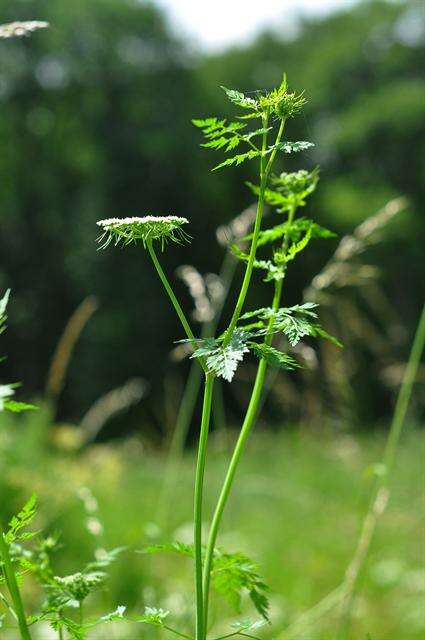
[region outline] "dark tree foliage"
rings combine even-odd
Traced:
[[[11,287],[14,292],[7,352],[13,353],[13,362],[4,367],[7,379],[24,379],[27,390],[41,392],[52,351],[71,312],[88,293],[97,295],[101,306],[78,342],[62,404],[62,414],[75,420],[99,395],[132,376],[144,376],[152,383],[151,406],[160,402],[170,338],[181,338],[179,328],[155,285],[152,270],[137,247],[117,255],[95,252],[96,219],[153,213],[183,215],[191,220],[192,245],[189,259],[203,272],[218,268],[221,250],[212,242],[215,226],[228,220],[252,201],[250,191],[241,187],[238,167],[224,174],[209,174],[208,156],[199,149],[189,119],[227,109],[219,84],[248,91],[256,85],[275,86],[285,69],[294,88],[304,87],[309,98],[302,117],[291,128],[291,140],[313,140],[317,146],[308,153],[312,167],[320,162],[323,180],[315,198],[316,219],[344,234],[394,196],[407,193],[413,205],[392,224],[385,242],[372,251],[367,260],[379,265],[384,289],[404,323],[415,325],[424,273],[422,253],[425,237],[419,184],[425,161],[420,146],[424,124],[424,83],[421,73],[423,54],[417,3],[368,2],[320,21],[300,23],[298,34],[290,40],[278,32],[263,35],[249,47],[234,49],[210,58],[194,57],[185,43],[171,33],[162,14],[152,4],[117,0],[30,0],[24,3],[8,2],[2,6],[1,20],[48,19],[52,28],[28,39],[0,42],[0,131],[2,146],[0,157],[0,290]],[[298,290],[288,291],[289,303],[308,283],[308,274],[325,263],[332,250],[328,245],[311,253],[294,275]],[[189,256],[175,251],[167,266],[170,271]],[[289,158],[286,170],[298,169],[297,158]],[[375,376],[367,355],[363,370]],[[371,397],[370,415],[379,415],[380,407],[373,406]],[[154,329],[157,341],[145,339]],[[364,389],[373,388],[365,374]]]

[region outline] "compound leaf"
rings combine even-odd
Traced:
[[[15,541],[21,539],[20,531],[31,523],[35,516],[37,504],[37,497],[34,492],[19,513],[13,517],[9,523],[9,530],[5,536],[6,543],[10,544]]]
[[[136,619],[139,622],[161,627],[164,626],[164,621],[167,617],[169,615],[169,611],[164,611],[162,608],[146,607],[145,608],[144,614]]]
[[[237,155],[227,159],[213,168],[212,171],[215,171],[224,167],[234,165],[238,166],[247,160],[250,160],[261,155],[261,151],[252,149],[247,152]]]
[[[290,153],[296,152],[303,151],[315,146],[313,143],[306,141],[299,141],[293,142],[289,141],[285,141],[272,146],[268,149],[276,149],[285,153],[292,154]]]
[[[292,370],[301,365],[290,355],[282,352],[272,346],[262,343],[250,343],[250,346],[254,354],[261,359],[264,359],[270,366],[281,369]]]
[[[226,94],[229,100],[238,106],[247,109],[254,110],[258,110],[258,104],[256,100],[247,96],[241,92],[221,86],[222,89]]]

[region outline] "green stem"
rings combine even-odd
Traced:
[[[9,547],[5,539],[3,532],[0,527],[0,555],[3,561],[5,578],[13,603],[15,612],[17,616],[20,633],[22,640],[31,640],[31,636],[29,631],[21,597],[16,577],[9,554]]]
[[[147,248],[158,274],[167,293],[179,318],[188,339],[192,341],[194,346],[196,343],[196,339],[182,308],[181,307],[165,274],[161,266],[156,253],[153,247],[152,241],[147,241]],[[199,358],[201,365],[206,373],[206,366],[203,359]]]
[[[195,562],[195,581],[196,603],[196,640],[204,640],[205,636],[205,621],[203,595],[202,572],[202,520],[203,488],[208,436],[212,401],[213,389],[215,377],[210,373],[206,375],[205,384],[201,427],[199,439],[198,452],[195,481],[194,504],[194,540]]]
[[[204,595],[204,607],[205,625],[207,624],[208,618],[209,596],[211,573],[213,563],[214,551],[219,528],[224,510],[231,490],[236,472],[241,456],[255,420],[260,402],[267,368],[267,362],[263,359],[259,364],[253,389],[244,422],[231,459],[226,476],[212,520],[205,556],[203,589]],[[275,311],[279,308],[283,284],[283,280],[275,282],[275,289],[272,307]],[[270,346],[273,335],[273,319],[269,320],[268,330],[264,342]]]
[[[245,418],[232,457],[213,517],[206,551],[204,571],[204,605],[205,625],[208,620],[209,597],[211,574],[215,546],[222,517],[233,483],[237,468],[243,451],[259,410],[267,369],[267,362],[263,359],[259,364],[253,389]],[[272,305],[274,312],[279,309],[281,301],[283,285],[282,279],[275,282],[274,295]],[[292,207],[288,214],[288,230],[283,239],[282,248],[285,252],[288,248],[289,230],[295,214],[296,208]],[[270,318],[268,328],[264,341],[265,345],[271,345],[273,337],[273,327],[274,319]],[[282,121],[277,140],[279,141],[283,133],[285,121]]]
[[[260,171],[260,190],[258,199],[257,210],[253,234],[248,261],[240,291],[235,308],[223,341],[223,347],[228,346],[237,323],[241,314],[251,280],[257,248],[258,240],[261,229],[261,225],[265,201],[265,193],[268,179],[276,154],[277,150],[276,146],[280,141],[284,131],[285,123],[285,119],[282,119],[275,142],[275,148],[271,154],[267,163],[266,161],[267,139],[267,133],[263,133],[263,138]],[[263,127],[267,130],[268,120],[268,115],[263,118]]]
[[[193,360],[181,402],[166,459],[164,478],[155,521],[163,528],[167,527],[168,514],[172,496],[172,491],[179,469],[184,446],[195,409],[198,396],[202,381],[202,371],[198,366]],[[237,263],[237,259],[228,251],[224,257],[219,276],[223,286],[223,293],[215,306],[213,319],[203,325],[201,337],[205,338],[214,335],[221,316],[225,298],[235,274]]]
[[[338,638],[345,638],[348,634],[355,591],[359,576],[366,560],[379,517],[384,510],[389,497],[388,486],[388,481],[395,459],[396,452],[400,438],[413,388],[425,343],[425,305],[420,317],[409,358],[398,397],[382,461],[383,465],[383,471],[376,479],[369,506],[364,520],[354,556],[346,572],[343,584],[342,606],[339,621]]]
[[[166,625],[163,625],[164,629],[165,629],[178,636],[186,639],[187,640],[192,640],[194,639],[190,636],[176,630]]]

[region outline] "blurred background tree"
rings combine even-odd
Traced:
[[[7,350],[14,355],[4,369],[6,378],[23,379],[28,393],[42,393],[54,348],[70,315],[85,296],[95,294],[101,306],[83,332],[75,350],[60,406],[60,419],[76,422],[99,396],[134,376],[145,377],[152,392],[125,420],[126,428],[162,425],[165,386],[172,389],[171,410],[178,409],[179,375],[184,376],[186,363],[168,370],[167,355],[180,330],[156,283],[155,275],[139,249],[96,253],[96,219],[147,213],[186,215],[191,221],[192,244],[164,256],[170,272],[183,262],[195,264],[201,273],[217,270],[223,252],[214,240],[216,227],[228,221],[251,202],[244,169],[210,175],[211,157],[202,151],[189,119],[222,112],[228,108],[218,86],[225,85],[248,91],[277,84],[285,70],[292,87],[305,90],[309,100],[303,118],[291,125],[290,138],[311,140],[317,145],[307,158],[311,166],[320,163],[322,180],[313,204],[315,218],[343,236],[395,196],[405,194],[411,206],[392,221],[385,233],[385,240],[368,251],[367,259],[380,273],[360,288],[341,287],[335,312],[326,311],[340,338],[349,342],[340,370],[346,383],[336,399],[323,390],[328,413],[370,425],[391,412],[392,387],[400,381],[395,365],[404,359],[423,298],[425,229],[421,207],[425,157],[423,149],[425,115],[423,66],[424,36],[420,2],[364,2],[319,20],[303,19],[290,36],[285,29],[262,34],[253,43],[214,54],[202,54],[172,31],[165,16],[154,4],[117,0],[31,0],[3,4],[0,20],[41,19],[50,21],[52,29],[27,39],[0,42],[0,131],[2,140],[0,206],[0,288],[13,287]],[[338,241],[317,246],[288,281],[288,303],[296,303],[309,283],[309,275],[327,263]],[[300,416],[281,395],[275,407],[279,416]],[[305,157],[288,162],[290,169],[305,165]],[[226,398],[235,416],[239,410],[235,398]],[[337,399],[347,410],[335,411]],[[182,284],[181,295],[191,302]]]

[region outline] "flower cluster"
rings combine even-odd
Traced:
[[[116,246],[121,242],[125,245],[135,242],[142,242],[144,246],[148,243],[154,240],[161,240],[162,246],[169,240],[178,243],[189,240],[189,236],[181,229],[182,225],[188,223],[187,218],[170,215],[171,216],[156,216],[148,215],[143,217],[112,218],[98,221],[97,224],[104,231],[98,239],[101,243],[101,248],[106,248],[112,241]]]
[[[6,24],[0,25],[0,38],[9,38],[27,36],[31,33],[37,30],[42,29],[49,27],[49,23],[42,21],[27,21],[25,22],[14,22]]]

